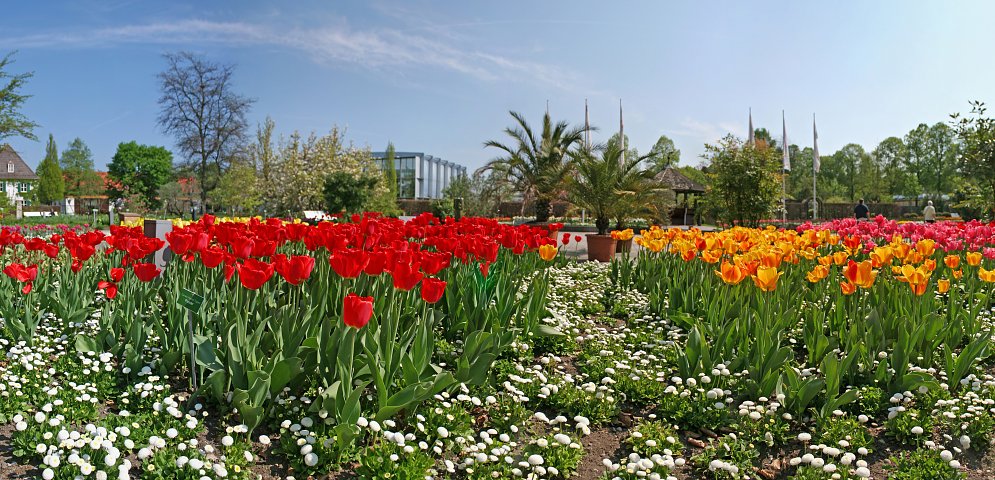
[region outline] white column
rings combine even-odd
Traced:
[[[451,179],[451,174],[452,164],[447,161],[443,162],[444,168],[443,184],[442,187],[443,190],[449,186]]]
[[[421,156],[417,156],[414,161],[415,167],[415,187],[414,196],[417,198],[424,198],[424,175],[425,171],[423,158]]]

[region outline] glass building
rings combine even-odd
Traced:
[[[419,152],[395,152],[394,157],[395,168],[397,173],[398,198],[411,199],[415,198],[436,199],[444,197],[442,193],[456,177],[467,175],[467,167]],[[377,165],[382,169],[386,167],[385,162],[386,152],[373,152],[372,156]]]

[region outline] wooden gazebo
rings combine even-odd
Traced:
[[[671,167],[666,169],[657,175],[656,179],[675,193],[675,207],[671,214],[671,223],[675,225],[688,225],[689,220],[694,223],[695,207],[691,202],[691,197],[705,194],[705,187],[689,178],[676,169]]]

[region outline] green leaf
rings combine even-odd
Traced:
[[[98,341],[94,338],[88,336],[82,335],[78,335],[75,342],[76,349],[81,353],[96,352],[102,352]]]

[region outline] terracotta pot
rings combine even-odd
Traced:
[[[632,238],[625,240],[616,240],[616,253],[624,253],[628,254],[630,252],[632,243]]]
[[[609,235],[586,234],[587,243],[588,259],[604,262],[609,262],[614,258],[616,250],[616,240]]]

